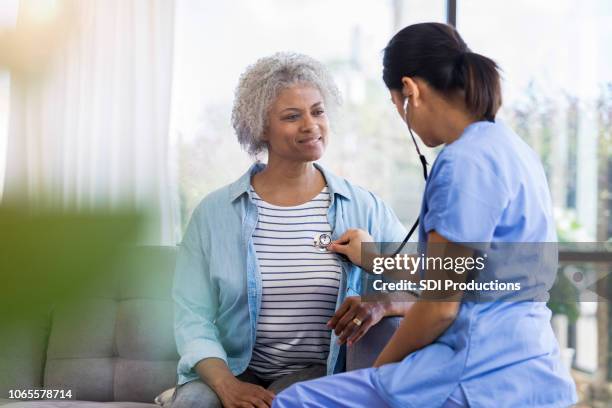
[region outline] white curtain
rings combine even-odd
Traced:
[[[175,244],[180,230],[176,176],[173,153],[169,139],[169,117],[171,93],[174,5],[173,0],[60,0],[58,5],[69,11],[63,23],[71,26],[42,69],[31,67],[12,73],[7,163],[4,200],[9,201],[13,199],[43,200],[68,208],[82,209],[130,205],[153,216],[145,242],[157,244]],[[20,10],[17,26],[28,24],[27,15]],[[32,0],[21,0],[22,5]]]

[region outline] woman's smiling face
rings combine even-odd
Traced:
[[[320,159],[324,152],[328,141],[327,137],[329,125],[322,95],[318,89],[308,84],[297,84],[282,90],[268,111],[268,116],[263,138],[268,143],[268,153],[269,157],[275,156],[280,159],[299,162],[311,162]]]

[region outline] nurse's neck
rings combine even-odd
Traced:
[[[452,97],[443,97],[433,102],[437,105],[432,111],[436,113],[436,117],[432,119],[433,126],[432,130],[439,142],[446,144],[451,144],[461,136],[466,128],[471,124],[479,120],[467,109],[463,94]]]

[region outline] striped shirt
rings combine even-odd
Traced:
[[[334,314],[341,274],[341,265],[337,255],[327,252],[320,252],[313,245],[315,237],[323,232],[331,235],[331,228],[326,217],[330,204],[330,195],[326,186],[315,198],[301,205],[288,207],[273,205],[262,200],[251,186],[251,195],[258,208],[258,221],[253,238],[262,280],[262,301],[257,328],[256,340],[249,368],[262,378],[272,380],[315,364],[325,364],[329,350],[331,330],[325,324]]]

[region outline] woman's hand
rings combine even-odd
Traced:
[[[223,407],[228,408],[268,408],[272,406],[272,402],[275,396],[272,392],[260,386],[251,383],[243,382],[232,376],[227,378],[216,384],[213,388],[221,400]]]
[[[217,395],[221,401],[224,407],[237,408],[266,408],[271,407],[275,395],[270,391],[260,386],[240,381],[232,374],[225,361],[219,358],[213,357],[204,359],[198,362],[195,367],[196,371],[204,383],[209,385]]]
[[[327,249],[330,251],[342,254],[348,257],[351,262],[356,265],[362,267],[362,243],[367,242],[373,242],[373,239],[368,232],[360,229],[349,229],[338,239],[332,242]]]
[[[350,346],[359,340],[369,329],[380,321],[385,316],[386,312],[384,304],[376,302],[362,302],[360,296],[347,297],[347,298],[326,325],[332,328],[337,336],[339,336],[338,343],[343,345],[346,341]],[[353,320],[356,318],[361,321],[361,325],[357,325]]]

